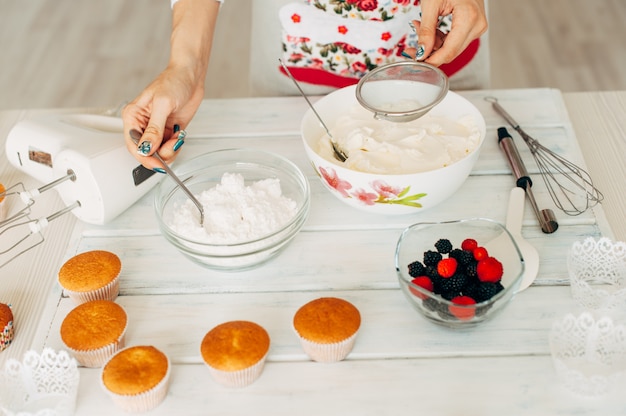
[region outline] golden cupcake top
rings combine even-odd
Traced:
[[[299,335],[308,340],[320,343],[330,343],[341,342],[355,334],[360,327],[361,319],[360,314],[357,308],[349,302],[338,298],[328,297],[324,297],[309,302],[301,307],[294,316],[293,323],[295,329]]]
[[[102,371],[102,382],[108,390],[114,393],[122,395],[133,395],[143,393],[157,386],[167,375],[169,364],[167,357],[163,352],[152,346],[134,346],[122,350],[115,354],[105,365]]]
[[[79,254],[71,258],[65,262],[59,271],[58,276],[59,284],[66,289],[77,292],[82,292],[101,288],[105,286],[115,279],[119,274],[121,270],[121,261],[118,256],[113,253],[102,250],[95,250]]]
[[[2,331],[9,323],[13,321],[13,316],[11,308],[7,305],[6,304],[0,303],[0,331]]]
[[[112,301],[106,300],[95,300],[81,304],[68,313],[61,324],[60,331],[61,337],[63,341],[69,348],[80,351],[93,350],[118,342],[124,333],[127,325],[127,314],[121,306]]]
[[[259,362],[269,351],[270,339],[266,330],[258,324],[247,321],[230,321],[217,326],[206,334],[201,343],[201,354],[205,362],[213,368],[224,371],[238,371],[249,367]]]

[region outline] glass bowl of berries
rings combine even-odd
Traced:
[[[518,290],[524,270],[524,260],[513,238],[502,224],[488,219],[466,219],[453,221],[416,223],[406,228],[398,241],[395,254],[395,265],[401,289],[411,305],[429,321],[448,327],[455,328],[472,327],[492,317],[511,301]]]

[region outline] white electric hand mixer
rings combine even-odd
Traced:
[[[150,190],[162,177],[140,165],[128,152],[124,144],[122,119],[115,117],[85,114],[55,115],[21,121],[10,131],[6,141],[6,152],[9,162],[23,172],[46,185],[33,190],[26,190],[22,182],[9,187],[0,196],[5,198],[10,210],[8,218],[0,222],[0,267],[44,241],[41,231],[54,219],[71,211],[78,219],[91,224],[105,224],[120,214]],[[66,207],[48,216],[37,219],[30,219],[31,208],[39,194],[52,188],[56,189]]]

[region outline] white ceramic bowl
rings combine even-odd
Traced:
[[[171,178],[166,178],[157,186],[154,200],[157,220],[162,233],[170,243],[191,260],[208,268],[229,271],[238,271],[258,266],[274,257],[295,237],[307,219],[310,205],[310,189],[307,179],[297,166],[282,156],[256,149],[227,149],[207,153],[179,164],[174,170],[179,177],[196,196],[203,191],[214,188],[220,183],[224,173],[241,174],[246,187],[264,179],[276,177],[279,181],[282,195],[296,202],[295,215],[279,228],[258,238],[229,244],[215,244],[181,235],[172,229],[172,218],[177,215],[178,204],[189,200],[187,196]]]
[[[447,166],[426,172],[406,174],[381,174],[367,173],[346,168],[340,161],[329,161],[316,152],[318,142],[326,132],[310,108],[305,114],[301,123],[301,133],[306,153],[323,184],[336,198],[349,205],[367,212],[389,215],[413,214],[434,207],[447,199],[459,189],[468,177],[479,155],[485,136],[486,128],[484,118],[475,106],[459,95],[449,91],[445,98],[427,114],[441,116],[454,120],[469,116],[473,117],[480,133],[480,141],[473,151],[460,160]],[[335,91],[317,101],[314,105],[319,115],[331,131],[338,118],[351,108],[359,105],[355,95],[355,85]]]

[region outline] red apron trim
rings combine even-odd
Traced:
[[[478,51],[480,44],[480,39],[476,39],[470,43],[466,49],[451,62],[440,66],[440,69],[449,77],[456,73],[468,64],[474,57]]]
[[[358,78],[347,77],[343,77],[322,69],[288,66],[290,72],[297,81],[318,85],[341,88],[358,83]],[[285,75],[287,75],[282,66],[278,69]]]
[[[338,88],[342,88],[347,86],[357,84],[358,78],[340,76],[322,69],[301,67],[288,66],[289,70],[296,80],[307,83]],[[470,43],[466,49],[451,62],[440,66],[440,69],[449,77],[456,73],[468,64],[474,57],[478,51],[480,44],[480,39],[476,39]],[[287,75],[282,66],[278,66],[279,71],[285,75]]]

